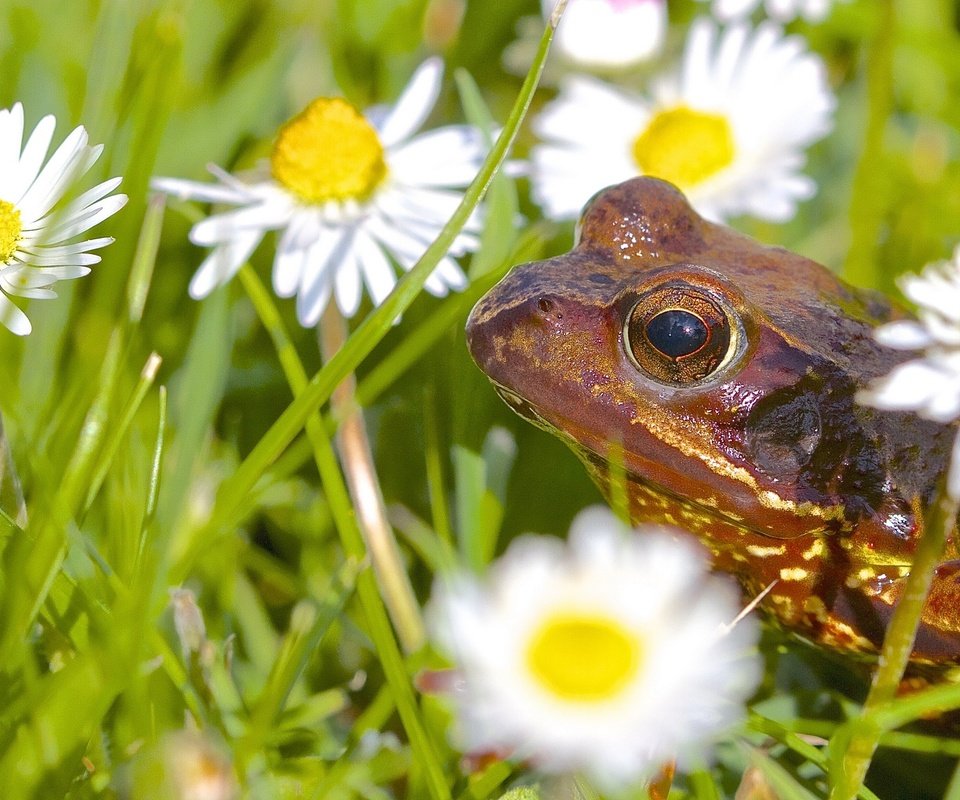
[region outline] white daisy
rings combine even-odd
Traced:
[[[0,110],[0,323],[19,336],[30,333],[32,326],[24,312],[10,301],[6,295],[43,299],[57,297],[51,287],[59,280],[73,279],[89,274],[90,266],[102,260],[90,251],[104,247],[114,240],[109,237],[70,242],[78,235],[84,233],[119,210],[128,200],[124,194],[111,194],[121,182],[120,177],[105,181],[66,203],[60,203],[98,159],[103,145],[89,146],[86,129],[80,125],[70,133],[50,158],[46,158],[56,126],[55,116],[49,115],[40,120],[23,145],[24,117],[22,105],[18,103],[11,108]]]
[[[659,52],[664,40],[667,26],[667,9],[665,0],[569,0],[554,37],[553,46],[567,61],[582,67],[606,69],[626,68],[648,59]],[[555,0],[541,0],[543,18],[548,19],[556,4]]]
[[[550,58],[541,77],[541,85],[555,85],[564,74],[573,70],[601,72],[623,72],[651,59],[660,53],[665,42],[668,20],[666,0],[569,0],[553,39]],[[556,0],[541,0],[542,16],[522,17],[517,24],[518,38],[504,49],[503,62],[508,71],[525,76],[533,62],[544,28],[556,5]]]
[[[622,785],[646,777],[671,758],[686,763],[705,756],[708,744],[737,721],[759,677],[759,662],[754,649],[757,631],[754,619],[743,620],[727,632],[726,626],[738,613],[738,591],[722,577],[709,575],[704,555],[676,531],[650,526],[637,536],[604,508],[583,511],[572,524],[569,543],[547,537],[524,537],[512,543],[506,554],[492,567],[486,581],[462,574],[438,588],[427,612],[438,642],[452,657],[463,678],[453,696],[463,746],[470,751],[510,753],[548,772],[585,772],[601,783]]]
[[[806,50],[803,38],[784,35],[770,22],[755,29],[735,24],[721,33],[713,23],[700,19],[691,26],[681,69],[653,83],[652,98],[633,95],[595,79],[579,76],[565,80],[559,95],[535,120],[535,131],[545,142],[533,148],[531,178],[535,197],[550,218],[575,218],[583,204],[600,189],[640,174],[657,176],[677,185],[704,216],[716,220],[743,213],[782,222],[794,215],[796,203],[815,194],[815,182],[800,172],[806,158],[802,149],[828,132],[835,100],[827,85],[822,62]]]
[[[711,11],[718,19],[727,21],[751,15],[761,4],[770,18],[783,22],[788,22],[799,16],[810,22],[819,22],[826,18],[832,8],[833,0],[699,0],[703,2],[712,2]]]
[[[918,306],[918,320],[898,320],[876,328],[875,336],[880,343],[896,349],[924,351],[918,358],[904,362],[860,392],[857,398],[860,402],[884,409],[915,410],[922,416],[945,424],[960,418],[960,245],[951,259],[928,265],[920,275],[905,275],[900,280],[901,291]]]
[[[364,282],[375,305],[383,301],[397,282],[388,254],[405,270],[411,268],[440,231],[462,199],[457,187],[468,185],[480,167],[485,149],[481,132],[468,125],[451,125],[416,136],[438,97],[443,69],[440,59],[430,59],[420,66],[394,107],[371,109],[365,116],[342,98],[319,98],[279,130],[269,164],[270,175],[251,181],[211,168],[220,183],[208,184],[169,178],[155,179],[154,188],[180,197],[238,206],[235,210],[215,214],[194,225],[189,238],[196,244],[214,248],[193,277],[188,291],[199,300],[235,274],[270,230],[281,231],[273,268],[273,286],[279,297],[297,296],[297,315],[304,327],[316,325],[332,293],[342,313],[350,317],[358,310]],[[454,258],[477,248],[477,219],[473,219],[425,283],[426,290],[440,297],[467,284]]]

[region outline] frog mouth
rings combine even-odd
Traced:
[[[566,419],[562,424],[550,421],[531,403],[513,391],[491,380],[497,393],[514,412],[535,426],[555,435],[567,443],[585,464],[591,474],[602,475],[607,472],[606,460],[599,446],[600,441]],[[678,495],[656,481],[631,469],[627,469],[627,477],[648,489],[694,512],[701,517],[721,520],[746,532],[755,534],[766,539],[780,539],[752,525],[741,518],[718,509]]]
[[[492,382],[496,392],[513,411],[526,420],[536,426],[556,433],[557,428],[546,420],[536,409],[533,405],[517,394],[496,382]]]

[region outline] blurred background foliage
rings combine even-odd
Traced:
[[[106,149],[93,178],[121,175],[131,203],[107,228],[116,239],[91,277],[60,289],[61,300],[31,306],[35,332],[25,341],[0,331],[0,409],[31,517],[31,538],[5,521],[0,654],[0,783],[5,797],[178,796],[163,776],[196,758],[212,772],[222,763],[252,797],[425,797],[423,766],[412,759],[351,590],[353,575],[332,529],[330,508],[302,437],[284,453],[224,527],[212,533],[207,524],[217,490],[292,399],[273,346],[238,280],[199,304],[188,299],[186,286],[203,253],[187,242],[192,210],[179,204],[148,213],[148,181],[153,174],[202,179],[208,162],[241,171],[265,155],[276,128],[316,95],[343,93],[360,107],[394,100],[416,65],[432,51],[474,77],[494,117],[502,123],[521,83],[500,61],[521,17],[540,13],[534,0],[470,1],[462,9],[456,0],[75,0],[0,3],[0,108],[23,101],[29,128],[47,112],[58,115],[58,137],[80,122]],[[735,219],[740,230],[820,260],[857,283],[895,293],[895,276],[947,255],[960,236],[960,41],[957,5],[947,0],[853,0],[820,25],[792,24],[825,60],[838,103],[835,131],[809,151],[809,170],[820,190],[786,226]],[[576,511],[601,499],[577,460],[559,441],[519,420],[500,402],[468,357],[461,331],[477,289],[442,300],[422,295],[358,370],[377,467],[421,601],[444,554],[436,536],[449,529],[467,563],[482,564],[522,530],[563,535]],[[766,713],[779,719],[818,718],[824,734],[863,694],[863,672],[770,634]],[[491,222],[487,245],[502,255],[484,268],[502,272],[504,255],[521,249],[525,260],[564,251],[572,242],[572,226],[542,224],[521,180],[518,205],[530,228]],[[956,743],[928,736],[912,742],[930,763],[923,771],[888,756],[873,772],[900,796],[938,796]],[[182,653],[167,590],[182,585],[194,592],[206,623],[202,648]],[[445,739],[446,713],[428,696],[422,711],[455,795],[467,788]],[[299,328],[290,302],[278,303],[282,319],[309,374],[321,366],[314,332]],[[670,0],[670,52],[679,52],[686,23],[708,7],[688,0]],[[432,123],[463,119],[455,84],[449,79]],[[730,769],[714,788],[732,796],[745,755],[734,747],[720,759]],[[782,762],[810,790],[823,785],[789,754]],[[510,770],[477,787],[474,797],[495,796]],[[262,246],[252,264],[266,282],[273,252]],[[163,357],[156,376],[140,377],[151,351]],[[525,129],[515,156],[523,157],[533,138]],[[161,468],[155,471],[158,430],[163,432]],[[554,93],[542,87],[531,114]],[[500,201],[509,205],[513,184],[504,182]],[[141,318],[134,300],[150,287]]]

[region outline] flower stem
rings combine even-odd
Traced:
[[[877,288],[878,266],[878,249],[890,195],[886,189],[889,179],[887,170],[881,169],[886,160],[884,142],[886,129],[894,108],[893,62],[897,20],[893,0],[881,0],[876,4],[878,17],[874,37],[867,42],[866,87],[868,109],[860,151],[860,156],[852,182],[852,196],[849,214],[851,238],[844,270],[844,278],[857,285]]]
[[[340,422],[337,438],[337,445],[350,494],[364,540],[385,604],[404,650],[408,654],[420,649],[425,641],[425,631],[420,609],[402,561],[400,551],[388,519],[374,464],[362,410],[354,402],[356,387],[355,377],[351,372],[331,395],[331,405],[334,415]],[[346,323],[334,303],[330,303],[323,316],[319,336],[324,361],[329,361],[342,347],[347,337]]]
[[[25,528],[27,524],[27,510],[21,485],[1,417],[0,418],[0,509],[8,513],[11,518],[21,528]]]
[[[396,641],[374,576],[370,569],[363,569],[356,577],[356,588],[367,623],[368,633],[376,648],[390,692],[418,763],[422,766],[430,800],[450,800],[451,796],[438,751],[422,719],[405,662]],[[306,429],[329,504],[332,516],[346,556],[360,564],[369,562],[332,445],[326,435],[318,413],[306,420]],[[247,264],[240,271],[239,276],[264,326],[274,343],[280,363],[294,394],[299,395],[307,386],[307,377],[302,364],[288,336],[272,298]]]
[[[859,719],[855,721],[842,761],[840,772],[835,778],[830,800],[852,800],[862,784],[884,728],[876,717],[876,713],[893,700],[911,654],[916,632],[936,567],[940,561],[947,538],[954,529],[960,510],[960,494],[957,477],[960,472],[960,430],[946,472],[939,481],[933,503],[928,511],[924,531],[914,555],[911,571],[906,581],[903,593],[894,611],[884,641],[870,690]]]

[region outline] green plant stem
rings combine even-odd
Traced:
[[[109,340],[100,376],[100,388],[84,419],[75,449],[61,479],[56,494],[37,504],[32,514],[26,536],[16,540],[5,550],[3,568],[11,575],[17,575],[17,582],[8,581],[4,588],[0,614],[4,621],[4,628],[0,636],[0,651],[9,654],[25,652],[28,631],[43,604],[58,573],[67,549],[67,532],[83,496],[109,422],[109,409],[120,373],[123,332],[117,327]]]
[[[949,783],[943,795],[944,800],[960,800],[960,762],[955,767]]]
[[[260,695],[251,709],[246,736],[237,749],[237,761],[244,766],[260,751],[286,707],[290,695],[323,637],[342,612],[346,602],[353,592],[358,564],[350,559],[341,567],[324,596],[318,600],[302,600],[294,607],[290,620],[290,624]]]
[[[418,603],[404,565],[394,532],[389,522],[373,459],[371,448],[362,411],[354,406],[356,382],[352,373],[334,391],[331,400],[332,413],[340,422],[337,438],[337,446],[361,533],[381,590],[381,594],[404,651],[409,654],[419,650],[426,641],[424,624]],[[334,303],[330,303],[322,318],[319,337],[323,358],[328,361],[343,347],[347,337],[347,324]]]
[[[367,623],[367,631],[374,644],[401,720],[415,754],[424,771],[428,789],[433,800],[450,800],[450,792],[437,751],[424,726],[404,661],[392,631],[375,577],[368,567],[360,571],[356,578],[356,589]],[[338,466],[335,453],[317,412],[306,419],[306,428],[336,528],[346,555],[361,564],[368,564],[365,545],[352,510],[348,493]],[[272,298],[248,264],[240,270],[239,277],[274,344],[282,367],[294,394],[301,394],[307,381],[306,373],[284,327]]]
[[[454,539],[444,489],[443,466],[443,458],[440,451],[439,421],[436,406],[436,400],[432,389],[428,388],[424,394],[424,427],[425,465],[433,529],[440,541],[452,547]]]
[[[92,505],[106,478],[107,473],[110,468],[124,438],[127,434],[135,416],[154,381],[162,361],[160,355],[154,352],[149,356],[145,365],[141,371],[140,378],[132,396],[120,415],[120,421],[114,425],[105,438],[100,456],[92,469],[92,475],[85,500],[78,515],[82,520]]]
[[[826,772],[828,765],[828,758],[821,748],[815,746],[804,740],[800,734],[775,721],[754,713],[749,713],[748,726],[753,730],[770,737]],[[860,787],[858,797],[862,800],[877,800],[877,796],[871,791],[865,787]]]
[[[21,529],[27,526],[27,510],[20,480],[1,418],[0,419],[0,507]]]
[[[844,269],[844,276],[855,285],[877,287],[878,250],[889,192],[884,189],[888,176],[882,166],[885,160],[884,138],[888,121],[894,110],[894,92],[893,63],[897,20],[893,0],[877,0],[878,16],[875,38],[866,42],[866,86],[868,114],[865,124],[859,160],[853,177],[851,203],[849,210],[851,238]]]
[[[949,489],[956,484],[955,476],[960,467],[954,457],[939,482],[935,497],[927,515],[925,529],[915,552],[911,571],[890,621],[871,686],[860,717],[851,723],[849,738],[830,796],[831,800],[852,800],[862,784],[884,728],[877,714],[894,698],[912,651],[916,632],[936,567],[940,561],[947,538],[954,529],[960,509],[960,493]]]

